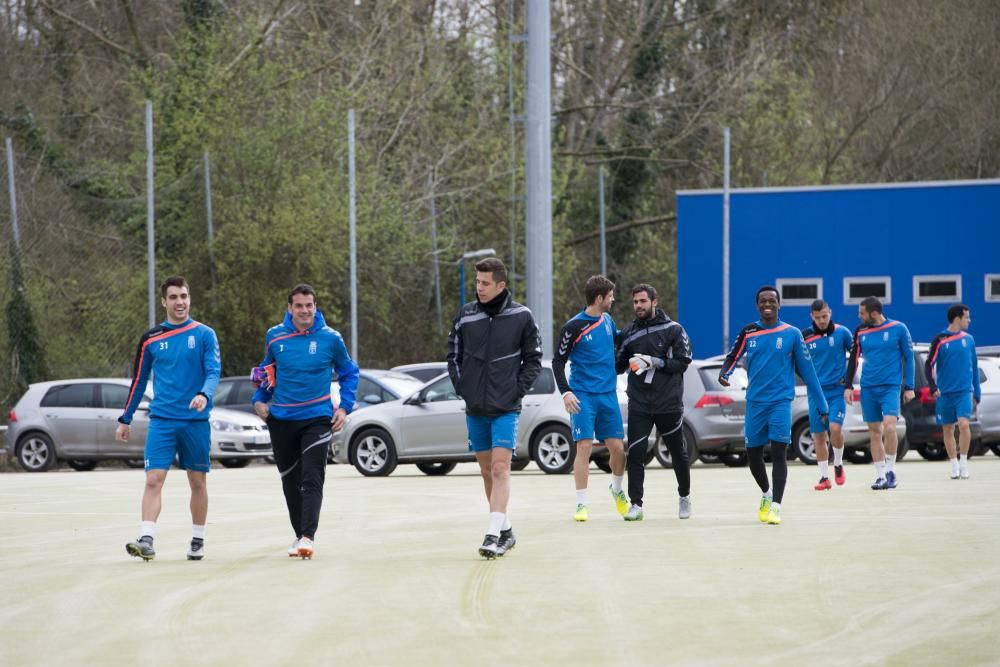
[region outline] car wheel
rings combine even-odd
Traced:
[[[124,462],[127,467],[136,469],[145,467],[145,463],[144,459],[126,459]]]
[[[700,453],[698,459],[700,462],[707,464],[715,464],[721,462],[722,454],[715,452],[710,453]]]
[[[947,452],[942,442],[929,442],[916,447],[921,456],[927,460],[934,461],[942,461],[947,459]]]
[[[21,467],[28,472],[44,472],[51,468],[56,462],[56,451],[52,441],[46,434],[35,432],[27,435],[21,439],[17,449],[17,458]]]
[[[80,471],[90,471],[95,469],[97,465],[97,461],[91,460],[68,460],[68,465],[75,470]]]
[[[417,463],[416,466],[420,471],[430,476],[443,476],[454,470],[457,464],[454,462],[426,462],[424,463]]]
[[[844,458],[851,463],[860,465],[872,463],[872,457],[868,448],[845,448]]]
[[[511,462],[511,471],[520,471],[526,468],[530,464],[530,459],[513,459]]]
[[[791,452],[805,463],[809,465],[817,465],[817,460],[813,435],[809,430],[809,424],[808,420],[802,420],[792,429],[792,443],[790,447]]]
[[[990,448],[996,456],[1000,457],[1000,443],[990,444]]]
[[[220,462],[224,467],[229,468],[242,468],[248,466],[250,462],[250,458],[228,458],[226,459],[221,459]]]
[[[571,431],[564,425],[549,425],[539,430],[537,434],[533,437],[531,449],[532,457],[538,467],[547,474],[566,474],[572,469],[576,451],[575,443],[571,439]]]
[[[748,461],[746,450],[741,450],[739,451],[728,451],[721,455],[722,463],[727,467],[742,467],[746,466]]]
[[[361,474],[370,477],[387,476],[393,472],[397,465],[397,456],[394,443],[388,433],[381,429],[371,429],[361,433],[354,438],[351,446],[350,459]]]
[[[699,458],[699,453],[692,430],[685,424],[682,428],[682,442],[686,449],[689,465],[689,467],[695,463]],[[663,437],[657,439],[656,452],[656,457],[662,466],[666,468],[673,468],[672,458]]]
[[[908,441],[904,438],[903,440],[898,442],[897,446],[896,461],[900,461],[905,457],[908,452],[910,448]]]

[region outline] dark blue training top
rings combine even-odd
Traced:
[[[972,391],[977,402],[981,400],[981,386],[974,338],[966,332],[954,332],[946,330],[937,335],[932,341],[928,354],[925,368],[931,394],[939,390],[942,394]]]
[[[152,372],[154,398],[150,405],[150,416],[156,418],[196,421],[208,420],[213,403],[213,397],[221,373],[221,360],[216,333],[209,327],[190,318],[181,324],[173,325],[166,321],[143,334],[138,345],[129,396],[119,422],[130,425]],[[198,412],[188,406],[199,392],[207,398],[205,410]]]
[[[350,414],[354,406],[359,374],[358,365],[350,358],[340,333],[327,326],[321,312],[317,310],[312,328],[301,332],[295,327],[290,313],[286,313],[283,323],[268,329],[265,341],[265,353],[260,367],[275,363],[276,386],[272,389],[258,388],[253,398],[254,402],[271,402],[270,411],[275,418],[283,420],[301,420],[333,416],[333,406],[331,402],[331,386],[332,370],[336,372],[340,388],[340,407]]]
[[[560,393],[564,394],[569,391],[596,393],[615,392],[617,387],[617,375],[615,369],[615,343],[619,330],[610,315],[605,313],[598,317],[588,315],[584,309],[562,327],[558,347],[553,359],[552,366]],[[565,369],[566,362],[570,361],[570,378],[567,384]]]
[[[802,333],[808,351],[820,383],[825,390],[842,387],[843,380],[847,363],[847,357],[853,347],[853,337],[848,328],[831,322],[826,330],[818,331],[814,325],[806,328]]]
[[[806,383],[809,394],[821,414],[828,414],[828,405],[800,331],[796,327],[780,321],[769,327],[758,321],[743,327],[726,358],[719,377],[728,380],[741,357],[745,354],[748,377],[746,400],[750,402],[773,403],[794,400],[796,370]]]

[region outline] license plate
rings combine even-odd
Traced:
[[[257,435],[259,436],[254,436],[253,441],[254,444],[270,444],[270,439],[269,435]]]

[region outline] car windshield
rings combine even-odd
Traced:
[[[373,376],[378,382],[382,384],[394,393],[398,397],[403,397],[413,393],[423,386],[424,382],[412,376],[399,372],[387,371]]]
[[[706,390],[715,391],[746,391],[748,384],[748,378],[745,368],[739,367],[734,369],[729,379],[730,387],[723,387],[718,381],[718,376],[722,367],[721,366],[706,366],[699,368],[699,372]]]

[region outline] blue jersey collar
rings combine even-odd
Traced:
[[[321,310],[317,309],[313,325],[308,331],[312,333],[326,326],[326,322]],[[282,326],[291,331],[298,331],[292,319],[291,313],[286,311]]]
[[[175,329],[183,327],[188,325],[193,322],[193,318],[189,318],[183,322],[179,324],[173,324],[166,320],[162,321],[160,326],[169,329]]]

